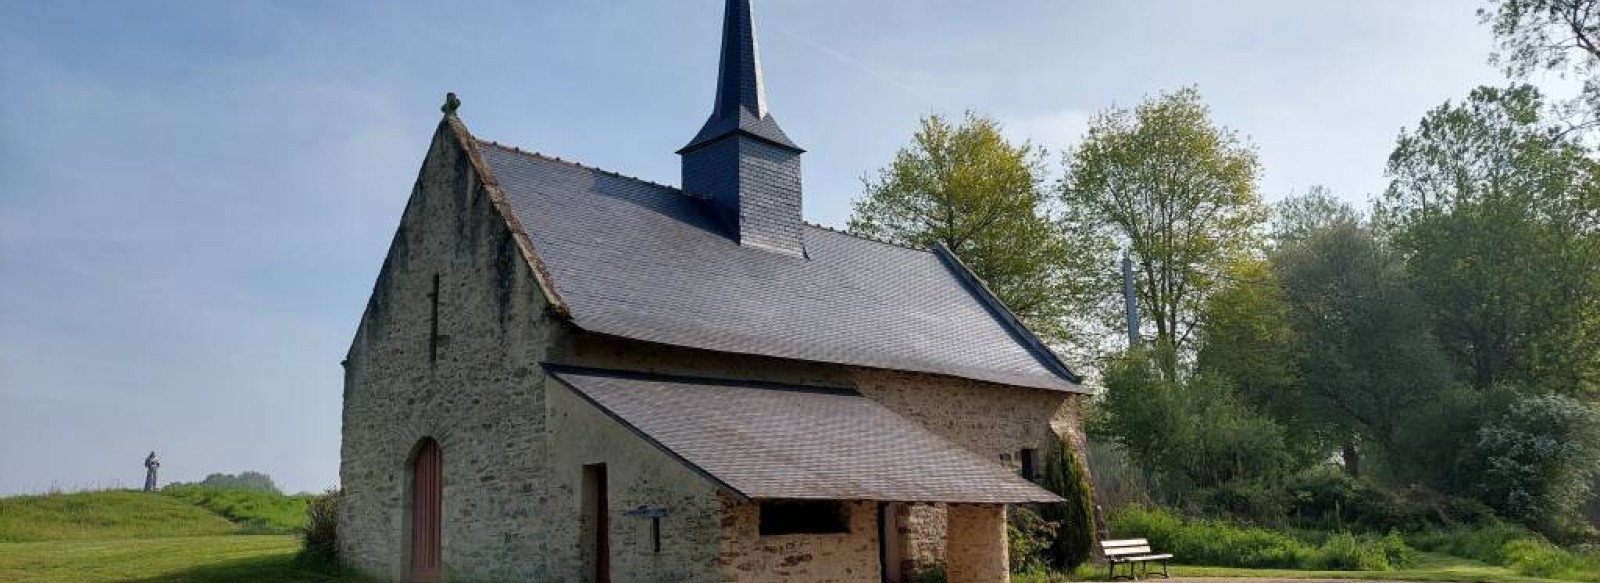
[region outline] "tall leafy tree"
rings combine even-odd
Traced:
[[[1304,238],[1283,245],[1273,253],[1274,268],[1283,283],[1296,345],[1296,366],[1301,383],[1302,411],[1307,420],[1325,430],[1341,451],[1347,473],[1359,477],[1368,450],[1386,454],[1397,452],[1403,428],[1451,384],[1448,365],[1430,330],[1426,308],[1410,287],[1401,258],[1380,243],[1371,230],[1354,221],[1337,220],[1309,230]]]
[[[1405,258],[1418,289],[1431,309],[1439,339],[1480,390],[1502,381],[1543,391],[1591,394],[1600,380],[1600,166],[1574,137],[1542,119],[1543,100],[1536,88],[1525,86],[1475,89],[1464,102],[1446,104],[1428,113],[1416,129],[1403,132],[1387,166],[1391,182],[1379,203],[1379,220]]]
[[[1219,283],[1219,272],[1256,247],[1259,227],[1266,217],[1257,192],[1259,164],[1255,150],[1232,131],[1215,124],[1195,87],[1158,95],[1131,109],[1113,107],[1092,118],[1085,141],[1066,155],[1066,174],[1060,186],[1068,232],[1083,242],[1078,247],[1102,252],[1096,263],[1113,266],[1117,259],[1108,249],[1126,245],[1138,265],[1138,303],[1157,339],[1184,351],[1190,347],[1203,300]],[[1120,303],[1101,312],[1109,324],[1120,319]],[[1118,286],[1114,271],[1102,284],[1107,293]]]
[[[1243,401],[1280,419],[1292,419],[1299,416],[1298,376],[1294,366],[1294,334],[1290,322],[1290,307],[1281,282],[1269,263],[1263,259],[1247,258],[1227,267],[1222,273],[1223,284],[1206,299],[1202,309],[1196,367],[1205,374],[1220,375],[1231,380]]]
[[[1282,427],[1286,446],[1292,457],[1305,465],[1327,459],[1326,426],[1321,415],[1307,403],[1298,362],[1298,342],[1292,323],[1291,305],[1283,284],[1270,261],[1251,257],[1237,262],[1222,272],[1222,285],[1205,300],[1201,312],[1195,367],[1199,374],[1228,380],[1238,401],[1252,411],[1266,416]]]
[[[1170,374],[1177,356],[1170,345],[1160,344],[1134,348],[1110,360],[1103,378],[1106,388],[1091,430],[1123,447],[1162,493],[1171,497],[1240,484],[1280,479],[1295,469],[1298,461],[1286,442],[1284,428],[1273,419],[1241,401],[1231,379],[1207,372]]]
[[[1600,0],[1489,0],[1488,5],[1478,11],[1480,18],[1489,25],[1496,38],[1497,48],[1490,60],[1502,66],[1510,78],[1524,80],[1538,72],[1554,72],[1582,83],[1579,95],[1559,109],[1568,117],[1571,129],[1590,130],[1600,125]]]
[[[889,165],[865,180],[865,194],[855,201],[849,229],[859,234],[924,247],[945,244],[981,277],[1008,307],[1040,334],[1054,340],[1068,339],[1075,307],[1091,297],[1083,283],[1082,249],[1070,249],[1049,209],[1049,196],[1043,185],[1043,155],[1029,143],[1013,144],[1004,137],[996,120],[969,112],[958,124],[938,115],[925,118],[910,144],[899,151]]]
[[[1343,224],[1359,224],[1363,219],[1359,211],[1335,197],[1331,190],[1319,185],[1310,188],[1303,194],[1289,196],[1277,203],[1273,210],[1271,238],[1273,245],[1280,247],[1303,241],[1319,230]]]

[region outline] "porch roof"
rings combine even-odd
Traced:
[[[546,365],[554,377],[643,438],[724,487],[748,499],[816,499],[991,504],[1058,502],[1058,497],[993,462],[944,439],[854,391],[757,382],[678,377]]]

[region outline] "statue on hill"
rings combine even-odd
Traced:
[[[157,472],[160,465],[160,461],[155,451],[151,451],[144,462],[147,472],[144,487],[144,491],[155,491],[157,487]]]

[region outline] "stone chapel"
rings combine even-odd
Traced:
[[[1076,374],[1018,320],[948,248],[920,249],[869,240],[802,221],[801,150],[769,112],[750,0],[727,0],[719,79],[710,119],[681,150],[681,186],[652,183],[478,138],[458,117],[455,96],[448,101],[345,360],[338,537],[342,561],[366,574],[397,581],[868,583],[900,582],[924,570],[941,569],[951,583],[1008,582],[1005,507],[1060,500],[1033,483],[1043,453],[1060,440],[1082,451],[1079,404],[1087,396]]]

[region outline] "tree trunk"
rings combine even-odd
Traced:
[[[1342,455],[1344,463],[1344,468],[1347,475],[1352,478],[1361,478],[1361,455],[1353,439],[1347,439],[1342,447]]]

